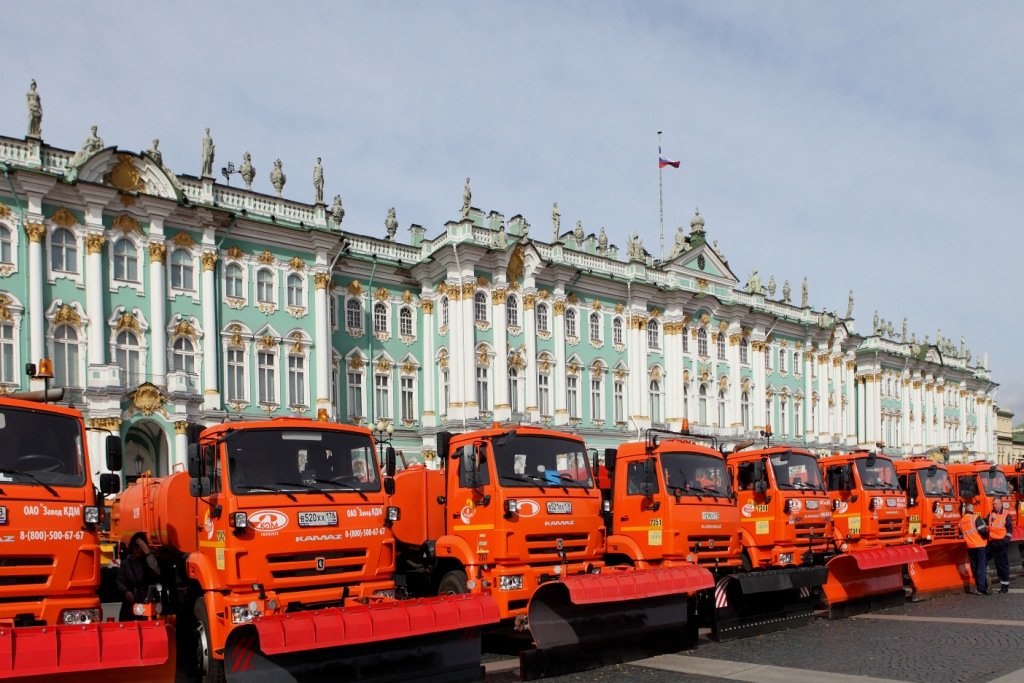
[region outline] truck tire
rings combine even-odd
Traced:
[[[200,595],[195,603],[193,612],[195,617],[195,652],[194,657],[197,676],[202,683],[221,683],[225,682],[224,660],[214,658],[212,654],[209,619],[204,597]]]
[[[467,576],[465,572],[461,570],[453,570],[445,574],[441,579],[438,589],[438,595],[456,595],[468,593],[467,580]]]

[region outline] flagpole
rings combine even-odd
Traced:
[[[658,130],[659,163],[658,165],[659,177],[659,259],[664,260],[664,223],[663,200],[663,182],[662,178],[663,170],[660,162],[661,150],[661,139],[662,131]]]

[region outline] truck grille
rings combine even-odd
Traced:
[[[730,558],[730,549],[731,537],[727,535],[705,535],[701,536],[688,536],[691,551],[697,556],[696,564],[703,566],[714,566],[722,564]]]
[[[563,543],[563,550],[568,558],[586,553],[589,536],[587,533],[567,533],[565,534],[531,534],[526,536],[527,551],[530,557],[535,559],[545,557],[556,559],[558,555],[557,542],[560,538]]]
[[[361,574],[365,566],[367,551],[364,547],[359,549],[345,549],[314,552],[271,555],[267,557],[273,579],[283,579],[324,576],[344,574]],[[321,570],[317,569],[317,558],[323,558],[325,567]]]
[[[0,586],[46,585],[50,578],[50,571],[54,566],[54,556],[7,556],[0,558]]]
[[[897,519],[893,519],[889,520],[879,520],[878,525],[878,529],[879,537],[887,539],[892,538],[898,538],[902,536],[903,528],[903,520]]]
[[[933,526],[932,531],[933,539],[955,539],[958,535],[958,528],[956,524],[950,523],[938,523]]]
[[[828,543],[828,538],[826,538],[827,522],[823,521],[817,521],[813,522],[802,522],[796,524],[796,540],[797,544],[805,547],[812,544],[816,546],[823,545]]]

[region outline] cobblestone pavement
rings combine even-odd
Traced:
[[[606,667],[595,671],[548,679],[556,683],[679,681],[694,683],[731,680],[798,683],[805,681],[856,680],[881,680],[929,683],[976,683],[1024,681],[1024,580],[1016,579],[1010,594],[985,596],[956,594],[835,621],[817,619],[808,626],[720,644],[702,639],[697,650],[638,663]],[[505,683],[518,679],[515,670],[489,672],[488,683]]]

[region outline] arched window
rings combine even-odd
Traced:
[[[486,323],[488,319],[487,310],[487,299],[486,294],[482,291],[477,291],[474,295],[474,318],[475,322]]]
[[[407,306],[401,308],[399,315],[400,329],[400,335],[404,337],[413,337],[413,319],[412,310]]]
[[[707,333],[705,328],[700,328],[697,333],[698,349],[698,355],[702,357],[708,356],[708,346]]]
[[[794,423],[794,434],[797,436],[801,436],[803,432],[803,427],[801,419],[801,403],[798,401],[794,403],[793,417]]]
[[[59,228],[52,233],[51,240],[51,270],[70,273],[77,273],[77,241],[75,236],[69,229]]]
[[[592,312],[589,317],[589,336],[592,341],[600,341],[601,337],[601,315],[596,312]]]
[[[447,328],[449,325],[449,300],[447,296],[441,297],[440,306],[440,321],[441,327]]]
[[[288,275],[286,284],[287,290],[287,296],[288,306],[293,307],[305,307],[303,295],[303,281],[302,276],[296,273],[292,273]]]
[[[519,326],[519,316],[518,299],[515,294],[509,294],[506,299],[506,326],[514,328]]]
[[[246,363],[244,347],[231,347],[227,349],[226,359],[227,379],[227,399],[230,401],[245,401],[247,395],[245,377],[245,371]]]
[[[741,338],[739,346],[739,352],[740,362],[743,364],[749,364],[749,341],[745,338]]]
[[[192,340],[186,337],[179,337],[173,342],[172,365],[172,371],[182,371],[191,374],[195,374],[195,349]]]
[[[516,367],[510,367],[508,374],[508,384],[510,408],[512,413],[520,412],[520,401],[519,397],[520,379],[520,372]]]
[[[186,249],[177,249],[172,253],[171,260],[171,285],[173,289],[190,291],[194,290],[194,268],[191,254]]]
[[[5,226],[0,225],[0,263],[8,264],[13,263],[13,237],[10,229]]]
[[[386,333],[388,330],[388,310],[386,305],[382,302],[377,302],[374,306],[373,312],[374,328],[374,333]]]
[[[225,287],[227,296],[233,298],[244,298],[243,283],[243,270],[241,265],[236,263],[229,263],[225,270]]]
[[[685,327],[683,327],[681,335],[682,347],[682,351],[685,353],[689,353],[689,339],[690,331]]]
[[[138,260],[136,247],[128,238],[121,238],[114,243],[113,252],[114,261],[113,266],[115,280],[134,282],[138,282]]]
[[[780,398],[779,405],[779,418],[780,434],[784,435],[789,433],[786,413],[788,401],[788,397],[784,395]]]
[[[794,374],[800,374],[801,369],[800,362],[800,356],[799,352],[794,352],[792,360],[792,366]]]
[[[268,269],[260,269],[257,273],[257,279],[256,283],[257,291],[257,300],[261,303],[273,303],[275,299],[274,292],[274,282],[273,273]]]
[[[726,390],[722,387],[718,393],[718,426],[723,427],[727,426],[726,419]]]
[[[656,319],[650,319],[647,324],[647,335],[648,347],[652,349],[660,349],[660,328]]]
[[[547,304],[539,303],[536,307],[536,324],[538,332],[545,333],[549,331],[549,313]]]
[[[698,424],[707,424],[708,418],[708,412],[707,399],[708,393],[706,384],[701,384],[699,388],[698,411]]]
[[[127,387],[140,383],[143,378],[141,364],[141,349],[137,335],[133,331],[124,330],[117,335],[115,342],[115,363],[121,369],[123,381]]]
[[[750,392],[749,391],[745,391],[741,393],[741,417],[744,430],[750,431],[751,427]]]
[[[14,325],[10,323],[5,322],[0,324],[0,382],[7,383],[13,383],[19,380],[15,373],[15,357],[16,349],[15,342]]]
[[[649,393],[651,420],[652,424],[662,422],[662,396],[660,382],[656,380],[651,380],[649,384]]]
[[[361,330],[363,326],[362,306],[360,300],[353,298],[346,300],[346,327],[353,330]]]
[[[79,341],[76,329],[68,325],[60,325],[54,331],[54,363],[55,383],[64,387],[80,387],[79,370]]]
[[[613,319],[613,344],[618,345],[623,345],[623,320],[619,316]]]
[[[570,309],[565,310],[565,333],[567,337],[573,338],[577,338],[577,318],[575,309]]]
[[[785,350],[780,348],[778,355],[778,373],[786,373],[786,354]]]
[[[717,358],[720,360],[726,360],[726,339],[725,334],[720,332],[717,336],[716,344],[717,348]]]

